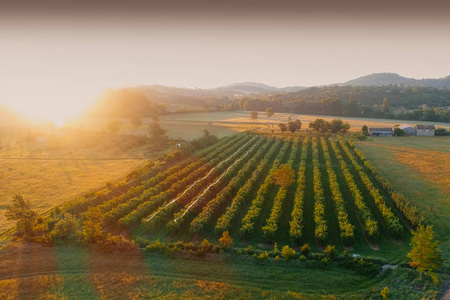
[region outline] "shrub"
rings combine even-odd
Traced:
[[[296,251],[291,248],[287,245],[282,248],[281,255],[284,259],[288,260],[295,257]]]
[[[134,241],[126,239],[125,237],[116,235],[111,235],[109,232],[108,234],[104,241],[102,241],[98,243],[99,245],[102,249],[103,250],[107,252],[111,252],[116,250],[121,251],[130,251],[136,249],[136,244]]]
[[[260,260],[264,260],[268,258],[269,256],[268,252],[266,251],[262,253],[258,256],[259,261]]]
[[[50,237],[52,240],[59,239],[66,240],[70,240],[75,239],[78,225],[78,222],[75,216],[68,213],[65,213],[63,219],[59,220],[55,225],[53,229],[50,233]]]
[[[329,245],[327,245],[326,249],[324,251],[326,255],[326,257],[330,259],[334,259],[336,256],[336,251],[335,246]]]
[[[380,295],[381,295],[383,299],[388,299],[390,298],[389,291],[388,287],[385,287],[381,290]]]
[[[301,248],[302,249],[300,249],[302,253],[304,256],[308,256],[310,252],[311,249],[310,248],[309,244],[305,243]]]
[[[220,245],[225,248],[233,245],[233,240],[229,234],[228,230],[227,232],[226,230],[222,235],[222,236],[219,240]]]

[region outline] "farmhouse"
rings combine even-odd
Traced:
[[[369,135],[372,136],[393,136],[393,129],[391,128],[369,128]]]
[[[416,125],[416,135],[421,136],[435,136],[435,126],[433,125]]]
[[[398,127],[398,128],[403,130],[406,134],[411,135],[416,135],[416,131],[415,127],[412,126],[407,124],[403,124],[399,126]]]

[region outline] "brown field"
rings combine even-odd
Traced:
[[[6,205],[10,203],[13,195],[19,193],[32,203],[33,208],[40,212],[44,212],[55,206],[84,194],[104,187],[107,182],[114,182],[124,177],[135,169],[144,165],[152,155],[147,151],[148,146],[141,144],[133,137],[124,137],[102,133],[86,133],[60,132],[59,135],[41,135],[34,141],[24,139],[3,141],[0,151],[0,176],[2,180],[0,186],[0,233],[15,223],[7,221],[3,214]]]

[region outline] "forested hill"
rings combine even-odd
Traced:
[[[409,86],[432,87],[442,89],[446,88],[450,90],[450,75],[443,78],[435,79],[419,79],[409,78],[403,77],[395,73],[376,73],[369,75],[365,76],[345,82],[341,85],[346,86],[386,86],[390,85]]]

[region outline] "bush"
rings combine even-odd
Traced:
[[[116,250],[119,251],[130,251],[136,249],[137,249],[136,243],[134,241],[126,239],[126,238],[122,236],[112,235],[108,233],[107,237],[102,241],[98,243],[102,250],[106,252],[111,252]]]
[[[282,248],[281,255],[284,259],[288,260],[295,257],[296,251],[291,248],[287,245]]]
[[[388,287],[385,287],[381,290],[380,295],[381,295],[383,299],[388,299],[390,298],[389,291]]]
[[[266,251],[262,253],[258,256],[259,261],[260,260],[264,260],[268,258],[269,256],[268,252]]]
[[[229,247],[233,245],[233,240],[230,236],[228,231],[225,231],[222,235],[222,236],[219,240],[220,245],[223,247]]]
[[[310,248],[309,244],[304,244],[301,248],[302,255],[307,256],[309,255],[311,249]]]
[[[68,240],[72,240],[76,238],[76,233],[78,225],[78,221],[75,216],[68,213],[65,213],[63,219],[59,220],[55,225],[53,229],[50,233],[50,238],[53,240],[57,239]]]
[[[326,249],[324,251],[325,254],[328,259],[335,259],[336,257],[336,251],[335,246],[327,245]]]

